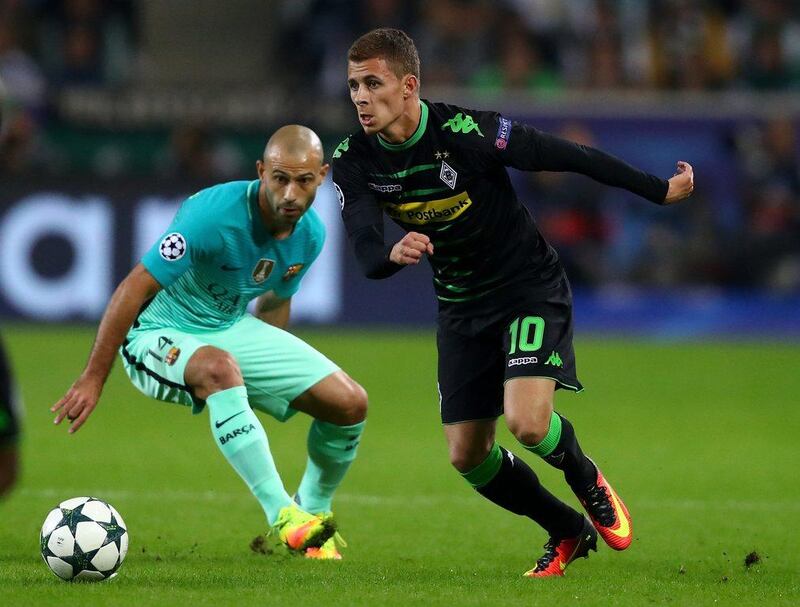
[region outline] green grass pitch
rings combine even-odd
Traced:
[[[350,544],[341,563],[252,554],[247,545],[265,526],[260,508],[211,441],[206,414],[193,418],[187,409],[147,400],[131,387],[117,363],[97,411],[74,437],[52,424],[51,406],[81,370],[93,337],[93,329],[14,327],[4,331],[26,404],[22,479],[12,496],[0,504],[0,604],[5,605],[404,605],[797,605],[800,601],[800,558],[798,554],[800,394],[800,348],[797,344],[715,343],[656,344],[633,340],[579,339],[576,345],[580,376],[587,389],[582,395],[558,393],[556,407],[573,421],[585,451],[599,463],[632,512],[636,539],[629,550],[619,554],[603,546],[587,560],[576,561],[563,579],[529,580],[521,577],[540,554],[545,534],[528,520],[503,512],[476,495],[450,467],[438,418],[434,332],[300,331],[301,335],[340,364],[370,391],[370,415],[359,457],[334,503],[343,534]],[[100,584],[67,584],[54,577],[39,558],[37,540],[43,517],[58,501],[78,495],[93,495],[111,502],[123,515],[130,530],[130,552],[116,579]],[[297,418],[284,425],[264,419],[272,448],[289,491],[294,491],[304,466],[307,419]],[[498,440],[532,464],[548,487],[572,504],[578,505],[557,472],[518,447],[504,428]],[[755,550],[761,561],[745,568],[745,556]]]

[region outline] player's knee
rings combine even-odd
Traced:
[[[223,350],[215,349],[205,355],[194,375],[199,378],[195,387],[202,391],[213,392],[226,389],[243,384],[243,378],[237,362],[231,354]]]
[[[471,445],[467,446],[455,445],[451,445],[449,451],[450,463],[456,470],[463,474],[472,470],[485,461],[489,454],[491,446],[479,445]]]
[[[525,445],[535,445],[540,443],[547,435],[549,428],[552,410],[552,404],[548,407],[545,403],[541,406],[533,407],[527,407],[522,410],[518,410],[514,412],[506,411],[506,423],[511,433],[516,437],[518,441]]]

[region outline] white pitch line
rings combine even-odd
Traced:
[[[244,489],[240,492],[220,491],[198,491],[167,489],[159,491],[151,490],[139,491],[112,489],[93,489],[88,492],[84,489],[66,488],[33,489],[21,488],[14,493],[19,496],[60,500],[79,495],[91,495],[102,499],[117,500],[182,502],[243,502],[253,499]],[[800,503],[795,501],[719,500],[658,500],[648,499],[632,503],[632,509],[656,510],[665,509],[715,512],[724,511],[747,511],[766,512],[781,511],[800,512]],[[405,508],[409,507],[440,506],[477,507],[485,502],[469,494],[443,494],[394,496],[347,493],[338,493],[335,498],[337,502],[379,507],[395,506]]]

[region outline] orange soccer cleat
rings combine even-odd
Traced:
[[[629,511],[595,464],[597,472],[597,481],[582,493],[576,493],[581,503],[588,513],[592,523],[607,545],[616,550],[625,550],[632,542],[632,523]]]
[[[597,533],[589,520],[584,517],[584,525],[579,534],[573,538],[559,539],[551,538],[545,545],[545,554],[537,560],[535,567],[523,574],[525,577],[538,578],[554,576],[563,576],[566,568],[572,561],[578,558],[588,558],[589,550],[596,551]]]

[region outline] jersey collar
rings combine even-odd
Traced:
[[[417,128],[410,138],[403,142],[398,144],[392,144],[383,139],[379,133],[377,136],[378,141],[382,147],[390,151],[401,151],[409,148],[416,144],[423,135],[426,129],[428,118],[428,109],[427,105],[424,101],[420,100],[420,110],[421,108],[420,120]]]

